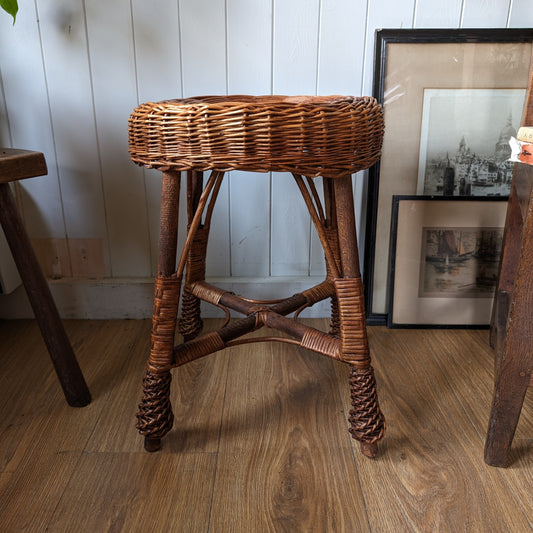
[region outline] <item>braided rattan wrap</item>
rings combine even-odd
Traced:
[[[340,319],[340,334],[342,342],[342,360],[349,363],[363,367],[368,366],[370,361],[369,349],[366,332],[363,292],[363,288],[361,278],[342,278],[334,280],[337,297]]]
[[[153,373],[164,372],[172,361],[173,355],[174,339],[176,324],[177,308],[179,299],[181,280],[174,276],[158,276],[155,281],[154,311],[153,312],[150,355],[148,363],[148,369]]]
[[[371,444],[376,442],[382,438],[385,428],[384,417],[379,407],[375,379],[373,369],[370,363],[370,356],[366,332],[362,282],[360,277],[356,278],[338,279],[334,280],[337,296],[340,319],[341,352],[341,359],[351,365],[350,383],[352,409],[350,413],[350,432],[354,438],[362,442]]]
[[[148,436],[152,438],[162,438],[172,427],[174,418],[172,411],[170,399],[170,385],[172,377],[170,372],[154,374],[147,370],[143,382],[144,395],[137,414],[137,422],[136,427],[143,436]]]
[[[181,170],[241,170],[261,172],[274,171],[294,172],[311,177],[320,176],[337,177],[368,168],[378,160],[381,148],[383,131],[383,115],[381,106],[371,97],[332,96],[328,97],[301,96],[297,97],[275,96],[206,96],[200,97],[141,104],[129,118],[129,148],[132,161],[150,168]]]
[[[311,288],[302,291],[301,293],[305,298],[310,306],[325,299],[334,296],[335,290],[333,283],[329,280],[327,280]]]
[[[224,349],[225,345],[217,330],[201,336],[175,348],[175,356],[176,362],[174,366],[180,366],[196,359],[216,352]]]
[[[331,297],[331,312],[330,333],[336,337],[340,337],[340,319],[338,302],[336,294]],[[326,228],[325,232],[327,240],[332,251],[337,265],[341,265],[339,242],[337,228]],[[330,279],[333,277],[331,266],[332,265],[326,264],[327,274],[327,278]]]
[[[350,428],[350,432],[353,438],[362,442],[369,443],[375,443],[383,437],[385,430],[385,420],[379,406],[373,369],[369,364],[366,368],[361,368],[351,365],[350,384],[352,409],[349,416]]]
[[[222,297],[227,291],[219,288],[207,283],[203,282],[196,282],[189,287],[189,289],[193,295],[201,300],[208,302],[214,305],[218,305]]]
[[[300,345],[304,348],[323,354],[335,359],[340,360],[340,343],[338,339],[319,331],[314,330],[310,328],[306,330]]]
[[[195,233],[187,258],[187,266],[185,286],[182,297],[181,317],[179,321],[179,331],[186,341],[194,338],[203,330],[203,322],[201,318],[201,302],[199,298],[192,294],[190,287],[194,282],[205,278],[207,244],[209,232],[209,228],[198,228]]]
[[[178,323],[178,328],[185,341],[194,339],[203,330],[203,321],[201,317],[201,300],[195,296],[188,290],[185,288],[182,296],[181,317]]]

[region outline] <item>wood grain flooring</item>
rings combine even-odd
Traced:
[[[516,532],[533,531],[533,393],[528,393],[513,446],[512,465],[506,469],[489,468],[483,461],[483,447],[491,399],[493,359],[486,330],[393,330],[377,327],[368,329],[382,408],[387,418],[387,432],[376,460],[363,457],[347,432],[349,403],[347,366],[291,345],[278,343],[243,345],[199,360],[173,371],[172,396],[176,424],[158,453],[147,454],[134,426],[149,341],[150,321],[66,321],[66,327],[93,395],[93,402],[82,410],[67,406],[34,321],[0,321],[0,531],[5,532],[322,532]],[[325,327],[325,321],[313,320],[314,327]],[[217,320],[209,320],[206,327],[216,328]]]

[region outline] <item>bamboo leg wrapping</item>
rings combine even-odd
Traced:
[[[350,432],[353,438],[364,444],[374,444],[383,437],[385,428],[385,421],[378,402],[374,372],[370,362],[370,356],[367,338],[363,299],[363,290],[361,278],[334,279],[339,305],[341,342],[342,346],[342,360],[351,364],[350,383],[352,408],[349,419],[351,427]]]
[[[170,398],[170,392],[171,374],[167,367],[173,362],[174,335],[176,326],[177,310],[181,281],[175,276],[157,276],[156,281],[152,324],[151,347],[147,370],[143,383],[144,396],[139,406],[137,428],[141,434],[149,439],[159,439],[167,433],[172,428],[173,416]]]
[[[186,281],[182,298],[182,302],[181,317],[179,321],[179,331],[183,336],[185,341],[194,339],[203,330],[203,323],[200,310],[201,300],[190,292],[190,285],[197,281],[201,281],[205,280],[206,254],[209,228],[197,228],[187,260],[187,268]]]

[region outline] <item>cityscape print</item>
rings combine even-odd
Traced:
[[[509,143],[510,138],[516,136],[525,94],[523,90],[436,89],[425,91],[418,184],[418,193],[426,195],[459,196],[509,196],[513,165],[509,160],[511,150]]]

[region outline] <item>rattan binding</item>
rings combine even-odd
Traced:
[[[310,177],[339,177],[370,167],[379,158],[383,131],[382,107],[372,97],[330,96],[204,96],[200,97],[143,104],[134,110],[129,119],[129,146],[131,159],[138,164],[162,170],[241,170],[259,172],[275,171],[294,172]]]

